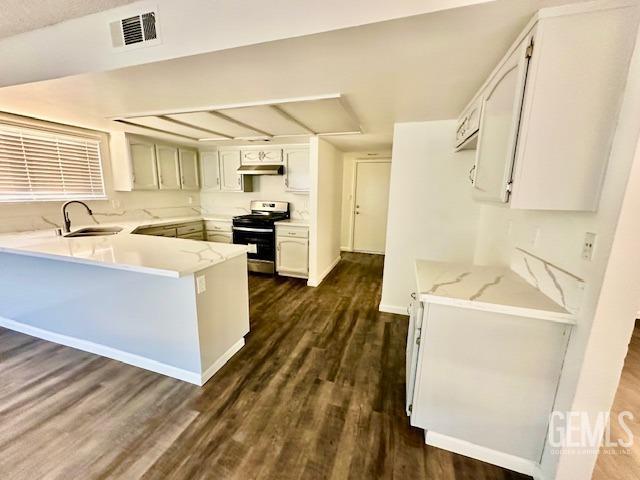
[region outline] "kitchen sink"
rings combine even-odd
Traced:
[[[123,229],[120,227],[91,227],[87,228],[83,228],[63,236],[67,238],[78,237],[87,237],[100,236],[113,235],[118,233]]]

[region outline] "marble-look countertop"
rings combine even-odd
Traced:
[[[484,266],[423,260],[417,260],[415,264],[418,297],[421,301],[530,317],[570,324],[576,324],[575,317],[565,309],[526,281],[507,267]]]
[[[203,220],[220,220],[220,217],[212,216],[184,217],[134,221],[72,227],[72,231],[88,227],[121,227],[122,231],[114,235],[70,238],[57,236],[54,230],[46,230],[13,234],[0,235],[0,252],[30,256],[153,274],[177,278],[191,274],[246,253],[246,246],[184,239],[131,234],[138,227],[157,226]]]
[[[276,220],[275,225],[284,225],[302,227],[309,227],[309,224],[308,220],[302,219],[292,218],[284,220],[277,221]]]

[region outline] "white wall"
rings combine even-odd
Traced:
[[[218,0],[214,2],[207,0],[147,0],[79,18],[0,40],[0,86],[31,82],[87,72],[107,70],[184,56],[327,31],[467,5],[481,3],[489,0],[405,0],[401,2],[389,2],[385,0],[370,0],[364,10],[358,2],[345,2],[341,0],[327,0],[320,2],[309,0],[278,0],[274,1],[254,0]],[[125,51],[114,50],[111,45],[109,22],[154,9],[158,11],[161,44],[146,48],[136,48]]]
[[[468,181],[468,172],[473,163],[474,152],[454,153],[455,120],[395,124],[393,144],[388,222],[381,310],[405,314],[411,292],[415,291],[414,266],[415,259],[425,259],[468,262],[473,260],[479,206],[471,200],[471,191]]]
[[[331,144],[322,138],[312,137],[310,144],[310,159],[312,183],[309,258],[309,276],[308,285],[313,286],[318,286],[340,259],[340,245],[342,198],[342,153]]]
[[[356,152],[348,152],[343,155],[342,203],[341,214],[341,249],[344,251],[350,251],[352,247],[353,215],[354,209],[355,177],[356,159],[362,159],[391,158],[391,151],[376,151]]]
[[[283,175],[270,176],[253,176],[253,192],[200,192],[200,198],[201,206],[205,214],[239,215],[249,213],[251,200],[287,201],[290,205],[290,211],[292,218],[310,220],[310,202],[308,193],[293,193],[285,191]]]
[[[104,132],[105,141],[101,143],[101,153],[105,185],[108,200],[92,201],[87,202],[92,209],[97,222],[104,223],[127,219],[163,218],[200,215],[200,192],[162,191],[114,192],[111,164],[111,156],[123,156],[125,151],[124,138],[121,132],[115,132],[109,141],[109,132]],[[65,202],[38,202],[36,203],[0,203],[0,233],[48,229],[62,227],[61,205]],[[82,207],[75,206],[70,208],[70,217],[73,225],[85,225],[95,223]],[[44,124],[46,123],[30,120],[36,123]],[[12,115],[4,117],[15,119]]]

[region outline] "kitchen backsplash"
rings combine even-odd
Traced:
[[[282,177],[262,178],[257,182],[257,187],[254,192],[240,193],[217,192],[213,193],[187,192],[110,192],[109,200],[86,202],[94,212],[93,220],[81,206],[71,206],[69,211],[72,224],[76,226],[98,223],[113,223],[119,220],[134,220],[181,217],[200,215],[240,215],[248,213],[251,200],[277,200],[290,202],[291,214],[295,219],[309,220],[309,195],[284,192],[282,186]],[[0,233],[19,232],[60,228],[62,224],[62,216],[60,210],[63,202],[44,202],[40,203],[10,204],[0,204]]]
[[[81,206],[71,206],[69,211],[71,220],[73,225],[87,225],[97,223],[112,223],[121,220],[135,220],[179,217],[199,215],[201,211],[200,204],[200,196],[198,192],[117,192],[110,194],[109,200],[103,201],[92,201],[86,202],[94,212],[93,220]],[[9,204],[0,204],[0,233],[17,232],[58,228],[62,226],[62,217],[60,209],[64,202],[46,202],[41,203]]]

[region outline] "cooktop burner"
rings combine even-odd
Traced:
[[[289,207],[287,202],[274,202],[252,201],[251,204],[251,214],[237,216],[233,218],[233,225],[239,226],[256,225],[271,225],[276,221],[289,218]]]

